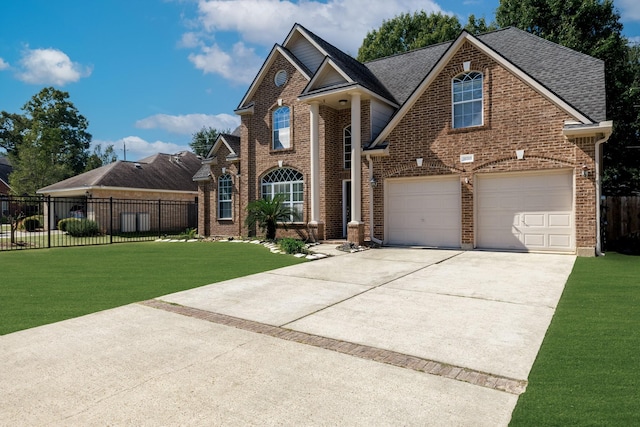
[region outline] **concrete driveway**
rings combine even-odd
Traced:
[[[384,248],[325,259],[215,284],[0,337],[0,425],[466,425],[507,425],[519,394],[525,390],[527,377],[574,262],[574,256]]]

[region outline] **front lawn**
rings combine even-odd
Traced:
[[[303,262],[299,259],[289,255],[273,254],[261,245],[234,243],[171,243],[143,242],[110,245],[0,252],[0,335],[156,297],[175,292],[229,279]]]
[[[603,258],[578,258],[531,372],[527,391],[520,397],[512,418],[510,426],[623,426],[640,425],[640,404],[638,391],[640,377],[640,257],[609,253]]]

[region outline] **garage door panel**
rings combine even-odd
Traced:
[[[526,174],[505,174],[481,175],[477,177],[476,212],[477,245],[481,247],[500,249],[555,250],[568,251],[574,249],[573,204],[573,180],[571,171],[555,171],[549,173],[545,172],[538,175]]]
[[[387,203],[386,210],[387,236],[386,240],[391,244],[451,247],[460,247],[460,185],[458,176],[448,178],[430,178],[406,180],[389,180],[386,188],[387,192]]]

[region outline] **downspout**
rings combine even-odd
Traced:
[[[601,171],[600,173],[601,165],[601,145],[607,141],[611,134],[604,134],[604,137],[595,142],[595,163],[596,185],[596,228],[597,232],[596,237],[596,256],[605,256],[601,249]]]
[[[366,154],[366,158],[368,162],[369,176],[369,201],[370,223],[370,240],[375,243],[382,246],[383,241],[375,238],[374,227],[374,188],[372,184],[374,178],[373,173],[373,161],[370,155]]]

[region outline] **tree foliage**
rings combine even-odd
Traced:
[[[607,118],[614,121],[614,132],[605,148],[603,189],[606,194],[625,194],[640,191],[640,151],[626,148],[632,145],[638,145],[639,129],[638,106],[640,102],[640,94],[638,90],[639,74],[637,47],[628,46],[628,42],[622,35],[622,26],[619,13],[615,10],[612,0],[501,0],[496,13],[497,23],[501,26],[515,26],[538,36],[605,61],[607,105]]]
[[[357,61],[365,62],[430,45],[455,39],[463,28],[455,16],[450,16],[439,13],[433,13],[428,15],[423,11],[412,14],[406,13],[397,16],[389,20],[385,20],[379,29],[368,32],[358,52]]]
[[[117,161],[118,157],[112,144],[107,145],[103,152],[102,145],[98,143],[94,148],[92,153],[89,155],[85,169],[85,172]]]
[[[33,194],[40,188],[84,171],[88,161],[91,136],[87,131],[88,122],[68,99],[69,94],[48,86],[32,97],[22,108],[23,114],[8,113],[3,110],[0,114],[0,146],[6,150],[15,170],[10,176],[10,185],[16,194]]]
[[[228,133],[232,132],[228,129],[220,131],[212,127],[202,127],[201,129],[192,135],[192,140],[189,144],[193,152],[197,155],[202,157],[206,157],[216,140],[220,134]]]

